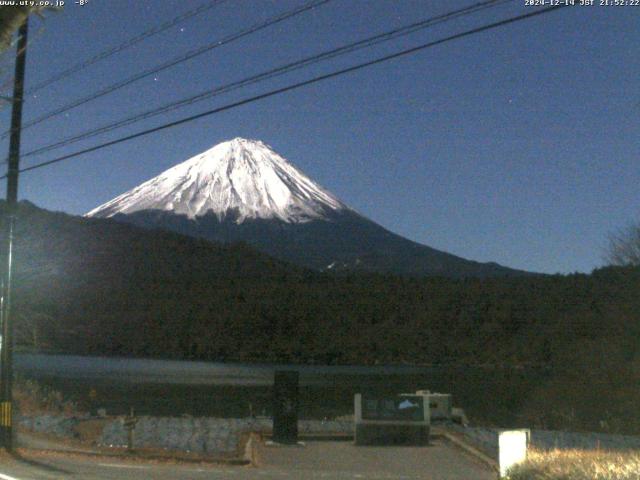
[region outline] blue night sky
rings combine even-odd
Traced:
[[[357,211],[393,231],[418,242],[471,259],[542,272],[588,272],[601,265],[608,234],[640,218],[640,92],[639,7],[596,6],[567,8],[429,49],[421,52],[21,175],[20,197],[47,209],[81,214],[219,142],[238,136],[262,140]],[[57,140],[330,48],[474,3],[476,1],[333,0],[327,4],[208,53],[24,131],[23,153]],[[64,10],[32,21],[27,70],[27,87],[198,5],[205,0],[90,0],[82,7],[69,0]],[[77,98],[305,2],[301,0],[228,0],[210,10],[28,97],[24,115],[25,122]],[[23,159],[25,166],[359,62],[514,15],[533,11],[518,0],[390,42],[213,99],[42,155]],[[0,64],[5,82],[13,70],[12,52],[5,53]],[[8,129],[9,109],[3,109],[0,120]]]

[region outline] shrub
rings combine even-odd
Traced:
[[[587,451],[579,450],[557,450],[545,452],[529,450],[527,461],[511,469],[508,478],[512,480],[637,480],[640,476],[640,452]]]
[[[14,383],[13,396],[17,411],[22,415],[49,414],[69,416],[74,415],[78,413],[78,407],[76,403],[69,400],[65,400],[62,394],[58,391],[42,385],[36,381],[32,380],[19,380]]]

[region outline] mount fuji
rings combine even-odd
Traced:
[[[245,242],[274,257],[318,270],[350,271],[354,270],[414,275],[436,275],[454,277],[514,276],[528,274],[492,263],[481,263],[468,260],[411,241],[389,231],[358,213],[313,181],[267,145],[260,141],[236,138],[220,144],[168,170],[89,212],[85,216],[109,218],[153,229],[163,229],[219,242]]]

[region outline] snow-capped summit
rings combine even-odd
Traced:
[[[491,263],[478,263],[413,242],[390,231],[352,210],[330,193],[319,186],[261,141],[236,138],[219,144],[207,151],[173,167],[152,179],[89,212],[87,216],[106,217],[145,228],[166,230],[221,243],[243,242],[275,258],[308,268],[327,271],[362,271],[406,274],[414,276],[433,275],[456,277],[482,277],[519,275],[524,273]]]
[[[213,211],[220,221],[231,214],[238,225],[248,219],[279,219],[288,223],[301,223],[326,217],[329,212],[348,209],[341,201],[318,185],[261,141],[236,138],[218,145],[169,169],[157,176],[89,212],[86,216],[107,217],[147,210],[167,211],[193,219]]]

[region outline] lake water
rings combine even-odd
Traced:
[[[262,364],[246,364],[53,355],[20,353],[15,355],[15,370],[20,377],[37,379],[40,383],[60,391],[85,407],[99,406],[114,414],[126,413],[132,406],[139,415],[180,415],[234,417],[250,415],[269,415],[271,411],[273,376],[276,370],[297,370],[300,375],[300,418],[331,418],[352,413],[354,393],[393,394],[425,389],[454,394],[454,406],[461,406],[473,418],[493,423],[506,423],[515,420],[521,403],[542,374],[531,370],[475,367],[361,366],[284,365]],[[95,402],[91,402],[89,392],[95,391]]]

